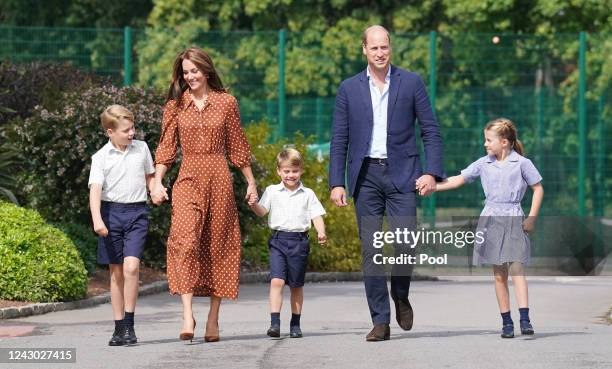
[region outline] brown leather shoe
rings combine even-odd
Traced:
[[[409,301],[407,297],[406,299],[394,299],[396,314],[396,318],[397,322],[402,329],[407,331],[412,329],[413,323],[413,310]]]
[[[366,341],[374,342],[378,341],[389,340],[390,338],[390,328],[388,324],[378,324],[373,327],[373,328],[366,336]]]

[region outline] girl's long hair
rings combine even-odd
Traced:
[[[184,80],[182,64],[183,60],[190,60],[207,78],[207,85],[213,90],[219,92],[227,92],[215,68],[212,60],[208,54],[203,50],[197,47],[190,47],[177,55],[173,65],[172,81],[167,94],[166,102],[172,100],[176,101],[178,107],[181,107],[182,102],[181,98],[183,94],[189,87],[186,81]]]
[[[522,144],[518,138],[518,132],[516,127],[514,123],[510,120],[506,118],[497,118],[487,123],[485,127],[485,131],[490,130],[496,133],[499,137],[503,139],[507,139],[510,143],[512,148],[520,155],[524,156],[524,149]]]

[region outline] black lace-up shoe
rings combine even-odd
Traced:
[[[126,344],[125,337],[125,327],[123,326],[118,326],[120,327],[116,327],[110,340],[108,344],[110,346],[122,346]]]
[[[128,344],[135,344],[137,343],[137,339],[134,328],[133,326],[127,326],[125,330],[124,337],[125,343]]]

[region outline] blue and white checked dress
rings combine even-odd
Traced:
[[[499,163],[494,155],[488,155],[481,158],[471,164],[461,172],[462,177],[469,183],[480,177],[486,200],[484,208],[481,213],[476,232],[483,232],[484,242],[474,242],[473,264],[478,265],[489,264],[500,265],[507,262],[520,262],[527,266],[530,260],[530,241],[527,234],[523,231],[522,224],[524,217],[524,213],[521,207],[521,201],[525,194],[527,187],[541,182],[542,177],[531,161],[513,150],[505,161]]]

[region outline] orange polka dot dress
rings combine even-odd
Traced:
[[[164,110],[161,137],[156,153],[156,164],[163,164],[169,168],[175,160],[179,139],[183,157],[178,177],[172,188],[172,213],[170,234],[167,244],[167,271],[170,293],[175,294],[192,293],[196,296],[215,296],[236,299],[238,294],[241,240],[237,209],[233,193],[232,180],[227,161],[239,168],[251,165],[250,148],[240,124],[238,101],[228,93],[210,91],[205,106],[199,111],[187,90],[182,97],[182,107],[177,107],[176,101],[172,100],[167,103]]]

